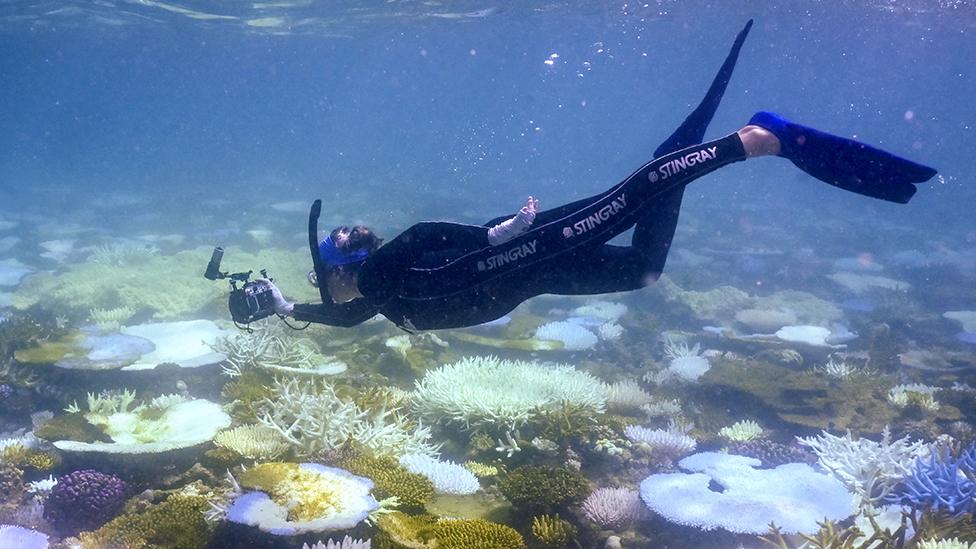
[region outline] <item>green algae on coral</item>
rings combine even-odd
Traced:
[[[107,433],[104,426],[96,426],[89,422],[81,412],[74,412],[61,416],[55,417],[42,424],[34,430],[34,434],[39,438],[50,441],[67,440],[90,443],[99,442],[111,442],[111,438]]]
[[[570,540],[574,537],[576,530],[570,523],[560,519],[559,514],[553,515],[541,515],[533,517],[531,530],[533,539],[536,545],[541,549],[562,549],[568,547]]]

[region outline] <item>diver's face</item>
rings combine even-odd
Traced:
[[[349,302],[359,296],[358,289],[355,276],[345,275],[334,272],[328,275],[327,282],[327,287],[329,295],[335,303],[340,304]]]

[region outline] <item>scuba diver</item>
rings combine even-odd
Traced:
[[[862,143],[809,128],[767,112],[757,113],[743,128],[717,140],[701,143],[729,81],[740,50],[752,24],[750,20],[737,38],[702,102],[672,135],[655,151],[654,159],[605,192],[550,210],[538,211],[538,202],[531,196],[520,211],[476,225],[441,222],[419,222],[386,244],[366,227],[339,227],[319,243],[317,225],[321,202],[314,202],[309,220],[309,244],[314,266],[308,279],[319,286],[322,304],[290,304],[269,280],[260,281],[271,289],[276,314],[310,322],[349,327],[380,314],[407,331],[467,327],[498,319],[528,299],[542,294],[585,295],[635,290],[654,282],[663,270],[677,223],[685,185],[728,164],[758,157],[776,155],[790,160],[801,170],[826,183],[866,196],[906,204],[916,191],[915,185],[933,178],[935,170]],[[633,227],[631,246],[609,245],[608,241]]]

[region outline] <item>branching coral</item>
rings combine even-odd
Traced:
[[[886,427],[882,433],[882,439],[878,442],[862,438],[856,440],[849,431],[844,437],[835,436],[825,431],[819,436],[804,438],[797,437],[800,444],[807,446],[817,455],[820,465],[840,480],[866,504],[877,505],[883,502],[892,492],[897,483],[913,470],[916,459],[928,452],[923,442],[911,442],[907,437],[892,441],[890,430]]]
[[[626,526],[644,514],[644,507],[640,500],[639,493],[635,490],[623,488],[597,488],[582,503],[581,509],[584,516],[604,528],[617,528]]]
[[[548,410],[568,404],[588,410],[590,414],[602,412],[607,405],[601,383],[590,374],[576,370],[566,365],[547,365],[531,362],[501,360],[495,357],[469,357],[458,362],[428,371],[418,383],[414,396],[414,409],[427,420],[458,423],[465,427],[488,427],[500,431],[514,430],[524,424],[536,420]]]
[[[976,443],[956,456],[952,455],[950,447],[942,447],[932,452],[928,459],[917,459],[913,470],[903,478],[902,483],[887,497],[888,501],[904,505],[908,505],[917,510],[929,510],[935,512],[944,512],[954,517],[976,514]]]
[[[194,547],[206,547],[213,534],[213,527],[203,518],[208,506],[206,498],[199,495],[173,494],[161,503],[137,514],[124,514],[112,520],[94,532],[84,532],[79,536],[82,549],[95,549],[114,548],[131,549],[151,547],[158,549],[182,549]]]
[[[451,461],[440,461],[426,455],[405,455],[400,458],[399,463],[410,471],[424,476],[431,480],[437,493],[444,494],[465,495],[477,492],[480,488],[478,480],[474,474],[467,469]]]
[[[538,547],[545,549],[562,549],[568,547],[570,541],[575,534],[575,529],[572,525],[565,521],[560,519],[558,514],[553,515],[542,515],[533,517],[531,529],[533,539]]]
[[[916,383],[917,384],[904,384],[893,387],[888,394],[888,401],[901,408],[911,407],[929,411],[937,411],[940,407],[939,403],[935,400],[934,395],[938,388]]]
[[[334,452],[352,443],[371,450],[375,455],[398,456],[410,453],[435,455],[438,449],[429,443],[430,433],[428,428],[413,425],[396,410],[361,411],[354,403],[345,401],[338,397],[332,385],[318,380],[293,379],[277,379],[272,386],[273,397],[264,400],[258,419],[260,423],[276,431],[291,444],[299,455],[306,456]]]
[[[347,369],[346,364],[334,358],[327,358],[319,353],[317,345],[309,339],[297,338],[288,335],[278,323],[263,322],[248,332],[241,332],[231,336],[218,339],[211,348],[228,357],[222,366],[224,374],[234,378],[258,368],[291,375],[331,375],[343,372]]]
[[[410,509],[420,509],[430,501],[435,491],[434,484],[426,477],[420,474],[411,472],[390,457],[374,457],[366,455],[360,455],[344,459],[339,465],[355,474],[368,478],[374,482],[376,495],[382,499],[393,497],[397,499],[398,505]]]
[[[651,429],[641,426],[631,425],[624,428],[624,433],[632,442],[644,444],[651,452],[670,457],[679,457],[691,453],[696,449],[697,443],[695,439],[676,428],[665,429]]]
[[[501,479],[499,489],[503,495],[518,508],[533,512],[549,512],[561,509],[567,506],[580,504],[590,491],[587,479],[579,472],[560,467],[548,466],[523,466],[514,470]]]

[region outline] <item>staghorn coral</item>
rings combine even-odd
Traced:
[[[915,464],[915,460],[927,451],[922,442],[912,443],[907,437],[892,441],[890,431],[886,426],[882,433],[882,438],[878,443],[865,438],[855,439],[849,431],[844,437],[835,436],[825,431],[815,437],[797,438],[799,443],[810,448],[817,455],[819,464],[840,480],[866,503],[877,506],[889,496],[894,488],[905,476],[910,474]]]
[[[530,465],[517,468],[510,472],[502,478],[498,486],[502,494],[517,508],[535,513],[546,513],[581,503],[589,493],[589,482],[580,472],[565,468],[545,465],[534,466]]]
[[[618,528],[625,527],[644,514],[644,509],[638,491],[624,488],[597,488],[582,502],[581,511],[585,517],[604,528]]]
[[[262,424],[276,431],[291,444],[299,455],[306,456],[338,451],[351,444],[359,445],[378,455],[397,456],[412,453],[435,455],[437,448],[429,444],[430,430],[421,426],[414,426],[396,410],[361,411],[354,403],[345,401],[338,397],[332,385],[316,379],[305,380],[293,379],[276,379],[272,387],[273,397],[265,399],[257,419]]]
[[[913,509],[947,513],[954,518],[976,514],[976,443],[955,456],[949,447],[944,446],[932,451],[928,459],[917,459],[913,470],[904,476],[901,483],[885,498],[888,502],[909,506]]]
[[[923,540],[918,543],[917,549],[976,549],[976,542],[971,543],[955,538],[945,540],[941,539],[937,540]]]
[[[231,429],[223,431],[216,434],[213,441],[215,445],[232,451],[248,459],[263,460],[273,460],[284,454],[289,449],[289,445],[276,431],[261,425],[244,425]]]
[[[533,517],[531,529],[533,540],[538,547],[545,549],[561,549],[567,547],[571,539],[575,536],[576,530],[570,523],[560,519],[559,514],[553,515],[542,515]]]
[[[355,474],[368,478],[374,482],[376,495],[381,499],[396,497],[399,505],[409,509],[420,509],[431,500],[435,492],[435,487],[431,480],[420,474],[411,472],[390,457],[375,457],[364,454],[344,459],[339,465]]]
[[[259,415],[261,406],[266,400],[273,397],[274,393],[271,387],[274,379],[268,373],[261,371],[248,371],[224,384],[221,394],[223,398],[229,402],[224,407],[234,420],[245,422],[253,421]]]
[[[49,471],[60,465],[60,459],[57,455],[47,453],[31,448],[27,448],[19,443],[4,446],[0,452],[0,463],[8,464],[21,469],[43,472]]]
[[[79,535],[81,549],[140,549],[144,548],[161,549],[183,549],[201,547],[207,547],[213,535],[213,526],[204,519],[204,512],[210,507],[205,497],[199,495],[183,494],[178,493],[169,496],[166,500],[141,512],[132,514],[124,514],[110,521],[94,532],[84,532]]]
[[[535,421],[547,411],[565,404],[571,404],[594,413],[602,412],[606,406],[604,394],[599,381],[588,373],[580,372],[567,365],[544,365],[534,362],[510,361],[489,357],[467,357],[458,362],[427,371],[422,379],[417,382],[413,400],[415,411],[429,421],[461,424],[465,427],[488,427],[502,432],[515,429],[529,422]]]
[[[477,477],[480,478],[493,477],[498,475],[498,468],[492,465],[482,463],[475,461],[467,461],[461,465]]]
[[[298,338],[289,333],[278,323],[264,321],[255,326],[249,331],[243,331],[230,336],[217,339],[211,348],[227,357],[222,366],[224,374],[234,378],[256,369],[263,369],[275,373],[282,373],[290,375],[333,375],[347,370],[347,365],[337,359],[323,356],[314,342],[306,338]]]

